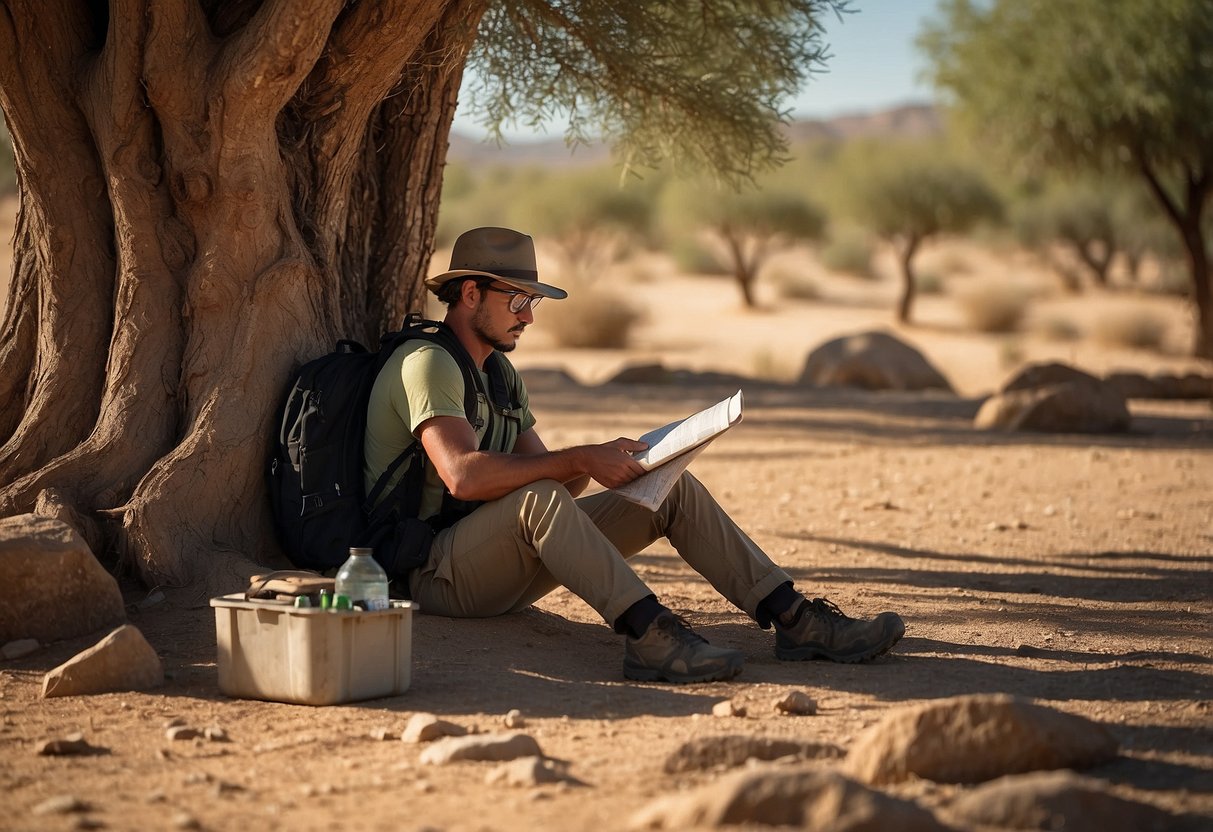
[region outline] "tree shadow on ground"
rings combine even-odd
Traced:
[[[1009,558],[976,554],[950,554],[866,540],[800,533],[779,533],[784,538],[847,547],[883,555],[890,559],[907,561],[906,566],[864,567],[787,568],[790,575],[804,583],[844,581],[859,586],[881,584],[925,588],[953,588],[1008,595],[1025,594],[1127,603],[1158,600],[1198,601],[1213,597],[1213,571],[1208,558],[1182,556],[1143,551],[1100,551],[1030,559]],[[922,564],[932,561],[954,562],[988,567],[980,571],[967,571],[923,568]],[[1106,565],[1115,561],[1133,561],[1155,564],[1141,567]],[[1079,574],[1062,574],[1062,570]]]
[[[1061,448],[1145,448],[1172,447],[1213,448],[1213,412],[1184,416],[1133,413],[1131,432],[1112,434],[1055,434],[977,430],[972,423],[985,397],[966,398],[939,391],[872,391],[849,388],[817,388],[730,376],[728,380],[702,384],[606,384],[593,387],[542,383],[530,390],[532,405],[539,413],[581,414],[589,428],[609,414],[611,427],[634,416],[641,432],[653,427],[651,413],[687,414],[743,389],[746,400],[746,416],[738,429],[764,434],[774,439],[790,436],[808,436],[836,441],[841,438],[859,439],[876,446],[1019,446]],[[712,448],[719,459],[730,459],[728,448]],[[732,458],[754,460],[752,452],[732,454]],[[780,458],[781,452],[766,454]]]

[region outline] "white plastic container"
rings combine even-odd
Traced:
[[[408,601],[392,601],[389,609],[376,611],[334,611],[246,601],[242,593],[210,599],[216,614],[218,684],[221,692],[232,697],[314,705],[325,705],[398,695],[406,691],[411,683],[412,616],[418,605]]]

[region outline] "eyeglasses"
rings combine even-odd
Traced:
[[[544,297],[540,295],[532,295],[519,290],[506,290],[497,288],[491,285],[482,285],[481,288],[511,296],[508,305],[509,310],[516,314],[521,312],[526,308],[534,309]]]

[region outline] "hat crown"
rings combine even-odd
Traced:
[[[453,246],[450,270],[474,270],[490,272],[527,273],[534,279],[537,275],[537,270],[534,243],[531,236],[510,229],[495,227],[483,227],[470,230],[460,235]]]

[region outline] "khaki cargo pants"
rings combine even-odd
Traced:
[[[562,585],[595,608],[609,626],[637,600],[653,593],[625,561],[664,535],[687,563],[710,582],[725,598],[757,620],[757,605],[779,585],[791,580],[727,515],[701,483],[685,472],[655,513],[606,491],[575,500],[562,484],[549,480],[539,481],[486,504],[436,536],[427,563],[410,575],[410,594],[425,613],[456,617],[488,617],[522,609]]]

